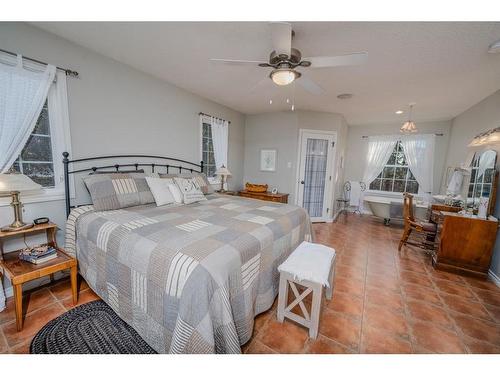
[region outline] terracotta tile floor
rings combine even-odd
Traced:
[[[337,252],[337,260],[334,297],[332,301],[324,301],[318,339],[314,340],[308,339],[307,330],[289,321],[281,324],[276,321],[276,302],[271,311],[258,315],[252,340],[243,347],[244,353],[500,353],[500,289],[490,281],[484,281],[433,270],[429,255],[418,249],[405,248],[399,255],[396,247],[403,229],[395,224],[388,228],[377,219],[367,216],[348,215],[340,217],[337,223],[329,224],[313,224],[317,242],[334,247]]]
[[[500,289],[490,282],[467,278],[448,273],[435,271],[432,267],[429,256],[420,250],[406,248],[398,255],[397,246],[402,229],[396,226],[386,227],[377,219],[367,216],[348,215],[340,217],[337,223],[329,224],[313,224],[317,241],[336,248],[337,260],[334,296],[332,301],[324,301],[318,338],[314,340],[309,339],[306,329],[286,320],[282,325],[276,321],[276,301],[271,310],[256,317],[253,338],[241,348],[246,353],[493,353],[500,353]],[[67,279],[54,284],[31,292],[25,303],[26,316],[24,330],[18,334],[15,329],[13,300],[8,300],[8,309],[0,314],[0,353],[27,353],[33,336],[44,324],[72,307],[69,284]],[[99,298],[82,281],[79,304]]]
[[[19,332],[16,331],[14,302],[12,298],[7,299],[7,309],[0,313],[0,353],[7,353],[20,354],[29,353],[29,347],[33,337],[45,324],[73,307],[71,293],[70,283],[68,278],[66,278],[44,287],[22,293],[24,295],[23,308],[25,316],[23,330]],[[80,279],[79,290],[80,290],[78,304],[82,304],[95,300],[99,298],[87,285],[84,281]]]

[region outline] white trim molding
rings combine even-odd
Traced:
[[[498,276],[490,269],[488,272],[488,275],[491,280],[496,286],[500,288],[500,277]]]

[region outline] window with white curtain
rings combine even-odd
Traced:
[[[58,70],[49,88],[48,93],[35,126],[22,150],[9,168],[9,171],[23,173],[44,188],[40,193],[28,195],[22,200],[26,202],[59,199],[64,195],[64,182],[62,158],[62,154],[65,150],[71,153],[70,144],[70,136],[66,76],[65,72]],[[34,71],[44,71],[46,66],[24,60],[23,64],[26,69]],[[15,65],[18,58],[0,53],[0,64]],[[0,205],[10,204],[10,200],[0,198]]]
[[[214,152],[212,133],[211,124],[204,121],[202,123],[202,159],[204,163],[204,169],[207,176],[211,178],[215,178],[216,166]]]
[[[25,174],[38,184],[45,188],[54,188],[56,185],[54,169],[54,158],[52,144],[49,114],[48,102],[46,101],[39,116],[35,127],[31,135],[19,156],[11,167],[9,172],[17,172]]]
[[[414,194],[418,193],[419,185],[409,168],[401,141],[398,141],[395,146],[389,159],[385,165],[382,171],[370,184],[370,190],[390,192],[406,192]]]

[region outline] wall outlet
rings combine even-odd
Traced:
[[[287,164],[287,168],[292,168],[292,162],[288,162]]]

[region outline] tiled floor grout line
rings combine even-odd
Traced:
[[[449,311],[448,306],[446,302],[443,297],[438,285],[435,282],[434,278],[430,275],[429,274],[430,278],[433,288],[437,293],[436,293],[438,297],[442,304],[443,308],[442,308],[445,312],[452,325],[454,331],[457,336],[462,344],[463,344],[466,350],[466,353],[471,353],[470,349],[463,339],[461,332],[455,321]],[[461,281],[464,282],[464,280],[459,276]]]
[[[368,264],[369,254],[367,251],[364,270],[364,276],[363,295],[362,302],[363,306],[360,325],[360,333],[358,345],[358,353],[362,353],[362,344],[364,324],[365,313],[366,305],[367,282],[368,272]]]
[[[406,297],[406,293],[402,287],[403,282],[400,276],[400,265],[398,261],[400,254],[397,248],[400,242],[391,237],[394,246],[396,247],[395,251],[396,251],[393,255],[394,260],[396,267],[396,271],[399,282],[400,293],[403,306],[403,312],[407,326],[408,330],[408,341],[409,341],[412,353],[415,353],[417,348],[417,343],[415,337],[413,333],[413,328],[410,323],[411,315],[409,311],[408,304],[407,305],[408,300]]]

